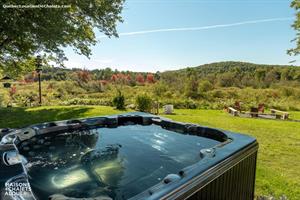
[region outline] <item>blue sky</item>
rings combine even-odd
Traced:
[[[296,58],[287,55],[286,50],[294,46],[290,41],[295,37],[295,33],[291,26],[295,13],[290,7],[290,1],[286,0],[127,0],[122,15],[125,22],[118,25],[119,38],[107,38],[97,31],[96,35],[100,42],[92,48],[92,55],[90,60],[76,54],[70,49],[66,48],[66,54],[69,59],[65,66],[93,69],[109,67],[120,70],[145,71],[163,71],[196,66],[207,63],[222,61],[240,61],[269,64],[287,64]],[[260,21],[266,19],[270,21]]]

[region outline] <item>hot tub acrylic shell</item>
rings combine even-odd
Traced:
[[[160,126],[164,129],[178,133],[189,135],[194,135],[211,139],[218,141],[220,143],[212,148],[199,150],[200,161],[192,165],[186,167],[173,174],[168,175],[155,185],[132,197],[130,199],[134,200],[141,199],[230,199],[254,199],[254,194],[256,163],[258,145],[255,139],[245,135],[201,126],[194,124],[175,122],[171,120],[153,115],[138,112],[119,115],[89,118],[77,120],[70,120],[33,125],[23,129],[10,131],[9,134],[16,136],[13,141],[7,140],[3,140],[0,150],[2,155],[9,151],[17,151],[18,144],[31,138],[38,135],[43,136],[88,129],[97,128],[116,128],[120,126],[129,126],[135,124],[146,126],[153,124]],[[24,178],[28,175],[22,163],[8,166],[1,162],[1,178],[2,188],[4,182],[13,177],[20,176]],[[24,199],[31,199],[29,196]],[[1,198],[5,199],[5,196]]]

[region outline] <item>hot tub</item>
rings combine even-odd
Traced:
[[[2,199],[35,199],[40,200],[49,199],[53,200],[98,199],[118,199],[173,199],[238,199],[249,200],[254,198],[254,189],[257,151],[258,145],[255,139],[248,136],[191,124],[176,122],[153,115],[142,113],[130,113],[121,115],[62,121],[34,125],[21,129],[8,131],[2,138],[0,146],[2,161],[0,166],[2,190]]]

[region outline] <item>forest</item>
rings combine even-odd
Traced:
[[[268,108],[274,108],[284,110],[300,110],[300,68],[296,66],[270,65],[257,64],[231,61],[232,62],[222,62],[207,64],[196,67],[190,67],[179,70],[152,73],[142,72],[120,71],[109,68],[90,70],[72,68],[74,69],[51,67],[47,66],[43,68],[41,77],[43,89],[43,105],[107,105],[112,106],[114,97],[121,95],[124,99],[124,106],[134,107],[138,95],[145,96],[153,102],[157,102],[161,105],[168,104],[173,104],[175,108],[204,109],[222,109],[237,102],[241,102],[243,109],[247,110],[252,106],[263,104]],[[30,72],[18,73],[18,76],[10,76],[11,88],[6,88],[2,87],[1,98],[1,106],[28,106],[35,105],[37,101],[37,74],[34,70]],[[2,80],[3,84],[6,80]],[[3,77],[8,76],[3,74]]]

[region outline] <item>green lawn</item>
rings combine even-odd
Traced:
[[[67,119],[80,118],[92,116],[98,116],[102,115],[117,114],[122,112],[117,110],[116,110],[111,107],[101,106],[48,106],[46,107],[24,108],[10,108],[0,109],[0,128],[9,127],[13,128],[18,127],[18,128],[37,123],[51,121],[63,120]]]
[[[260,145],[259,152],[257,173],[256,190],[256,195],[272,195],[279,196],[284,194],[290,199],[300,199],[300,122],[290,122],[270,120],[243,118],[233,117],[221,111],[211,110],[189,110],[184,109],[180,110],[175,110],[176,114],[165,116],[174,120],[195,123],[207,126],[219,128],[248,134],[256,137]],[[74,118],[78,118],[90,116],[95,116],[120,113],[112,108],[100,106],[75,106],[69,107],[58,106],[54,107],[45,107],[25,109],[21,108],[0,109],[0,127],[20,127],[31,124],[41,122]],[[292,115],[296,118],[300,119],[300,112],[293,112]]]
[[[300,120],[300,112],[299,112],[292,111],[288,113],[291,115],[289,116],[291,119]]]

